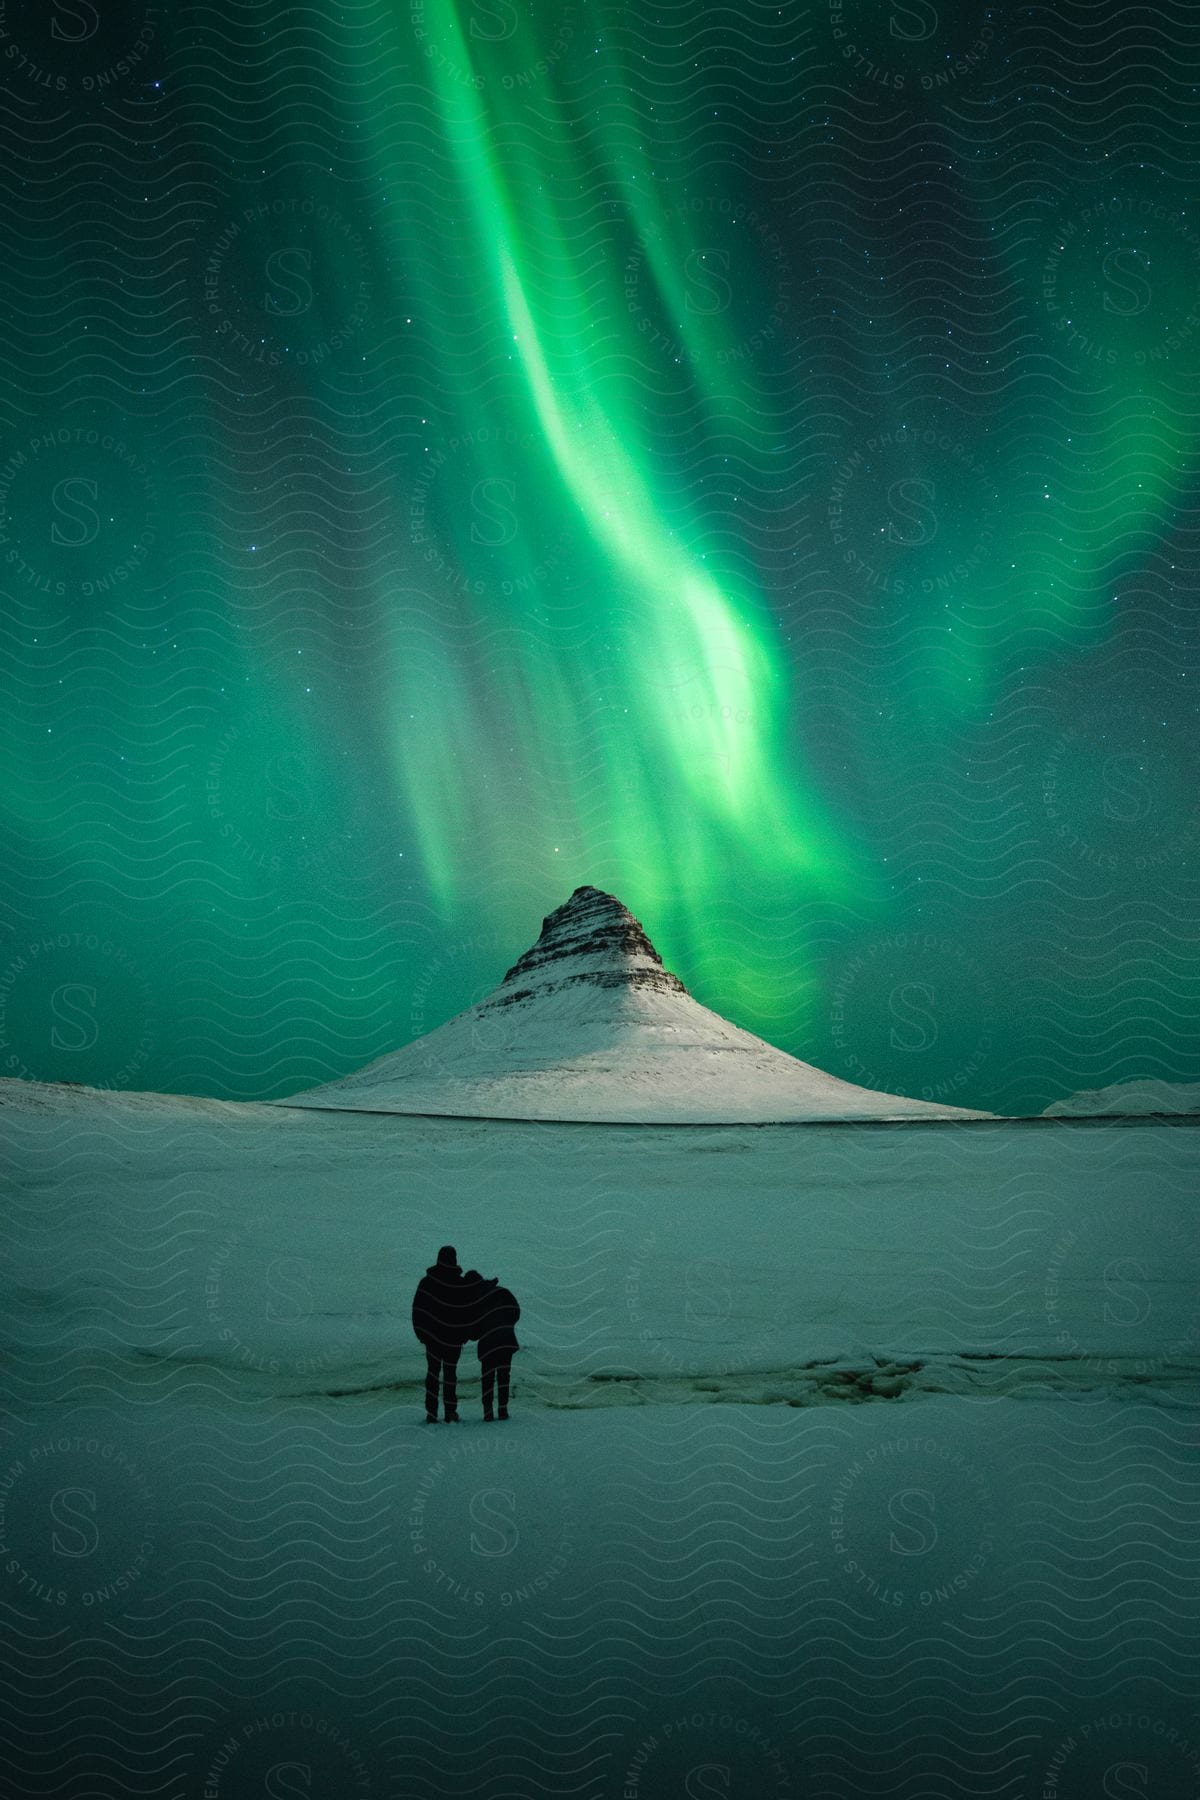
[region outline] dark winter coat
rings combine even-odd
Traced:
[[[415,1292],[412,1308],[413,1330],[419,1341],[433,1350],[460,1349],[469,1337],[474,1335],[463,1289],[462,1271],[445,1264],[435,1264],[428,1267]]]
[[[495,1353],[510,1354],[520,1349],[514,1327],[520,1316],[519,1304],[510,1290],[494,1281],[484,1284],[484,1290],[479,1300],[476,1315],[478,1338],[478,1353],[481,1360]]]

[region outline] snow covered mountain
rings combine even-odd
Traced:
[[[1138,1116],[1200,1113],[1200,1083],[1174,1083],[1154,1078],[1113,1084],[1100,1089],[1080,1091],[1048,1106],[1042,1116]]]
[[[779,1050],[699,1004],[662,962],[638,920],[612,895],[584,885],[544,920],[540,936],[485,999],[433,1031],[351,1075],[274,1104],[461,1116],[623,1123],[763,1123],[826,1119],[981,1118],[988,1114],[876,1092],[840,1080]]]

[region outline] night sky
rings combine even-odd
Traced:
[[[0,1074],[256,1099],[280,1096],[363,1065],[483,997],[577,884],[616,892],[698,1000],[804,1059],[860,1084],[1017,1113],[1120,1079],[1200,1080],[1200,674],[1200,16],[1104,4],[649,4],[647,0],[368,0],[352,6],[9,4],[0,6],[4,117],[0,547],[5,675],[0,906]]]

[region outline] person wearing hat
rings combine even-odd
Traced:
[[[413,1331],[426,1351],[427,1364],[425,1392],[426,1423],[438,1422],[439,1378],[442,1388],[445,1422],[458,1422],[456,1379],[458,1362],[465,1340],[473,1334],[465,1302],[463,1275],[454,1246],[446,1245],[439,1249],[436,1263],[428,1267],[415,1292],[412,1308]]]
[[[471,1319],[470,1336],[478,1338],[478,1353],[481,1369],[481,1386],[484,1421],[493,1422],[493,1389],[498,1403],[498,1419],[507,1420],[512,1355],[520,1348],[513,1328],[520,1316],[519,1304],[510,1290],[499,1285],[498,1278],[485,1279],[477,1271],[469,1270],[463,1279],[466,1302]]]

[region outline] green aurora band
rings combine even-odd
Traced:
[[[620,884],[629,901],[671,918],[663,936],[687,945],[695,973],[705,970],[705,921],[722,896],[742,889],[840,892],[849,879],[847,851],[827,811],[788,761],[790,683],[776,628],[762,602],[715,579],[675,532],[686,471],[656,466],[645,425],[645,372],[633,358],[600,395],[594,380],[597,315],[619,326],[627,305],[622,264],[580,259],[577,235],[557,199],[604,187],[642,245],[659,302],[679,340],[696,390],[753,414],[754,395],[729,392],[731,318],[727,310],[688,310],[681,276],[691,245],[665,204],[626,91],[613,72],[612,160],[600,170],[577,148],[570,129],[530,129],[531,102],[522,72],[551,62],[552,42],[537,40],[536,8],[509,36],[469,36],[454,0],[426,0],[423,15],[438,128],[450,164],[434,205],[402,213],[396,256],[427,277],[417,305],[431,318],[445,303],[436,279],[446,262],[445,220],[455,220],[456,253],[468,268],[482,348],[466,382],[446,381],[450,433],[470,449],[457,466],[461,493],[532,492],[545,527],[568,520],[584,539],[589,613],[602,641],[622,630],[633,639],[621,682],[621,732],[602,736],[600,768],[582,758],[568,769],[569,803],[555,830],[578,847],[575,868],[558,878],[565,890],[591,866],[585,820],[600,806],[604,855],[629,873]],[[537,769],[543,744],[576,745],[599,698],[587,656],[528,639],[519,666],[498,670],[490,693],[464,687],[456,642],[443,643],[436,682],[458,701],[433,720],[418,759],[406,733],[397,744],[396,768],[419,828],[422,859],[448,924],[464,911],[461,816],[450,796],[469,794],[497,736]],[[523,595],[538,591],[538,552],[526,532],[504,548],[507,611],[520,621]],[[469,584],[487,550],[468,508],[456,508],[453,558]],[[475,822],[492,835],[492,858],[513,854],[508,818]],[[518,855],[536,867],[547,831],[537,823]],[[654,782],[629,783],[629,743]],[[539,77],[539,98],[554,109],[551,74]],[[486,635],[486,601],[472,623]]]

